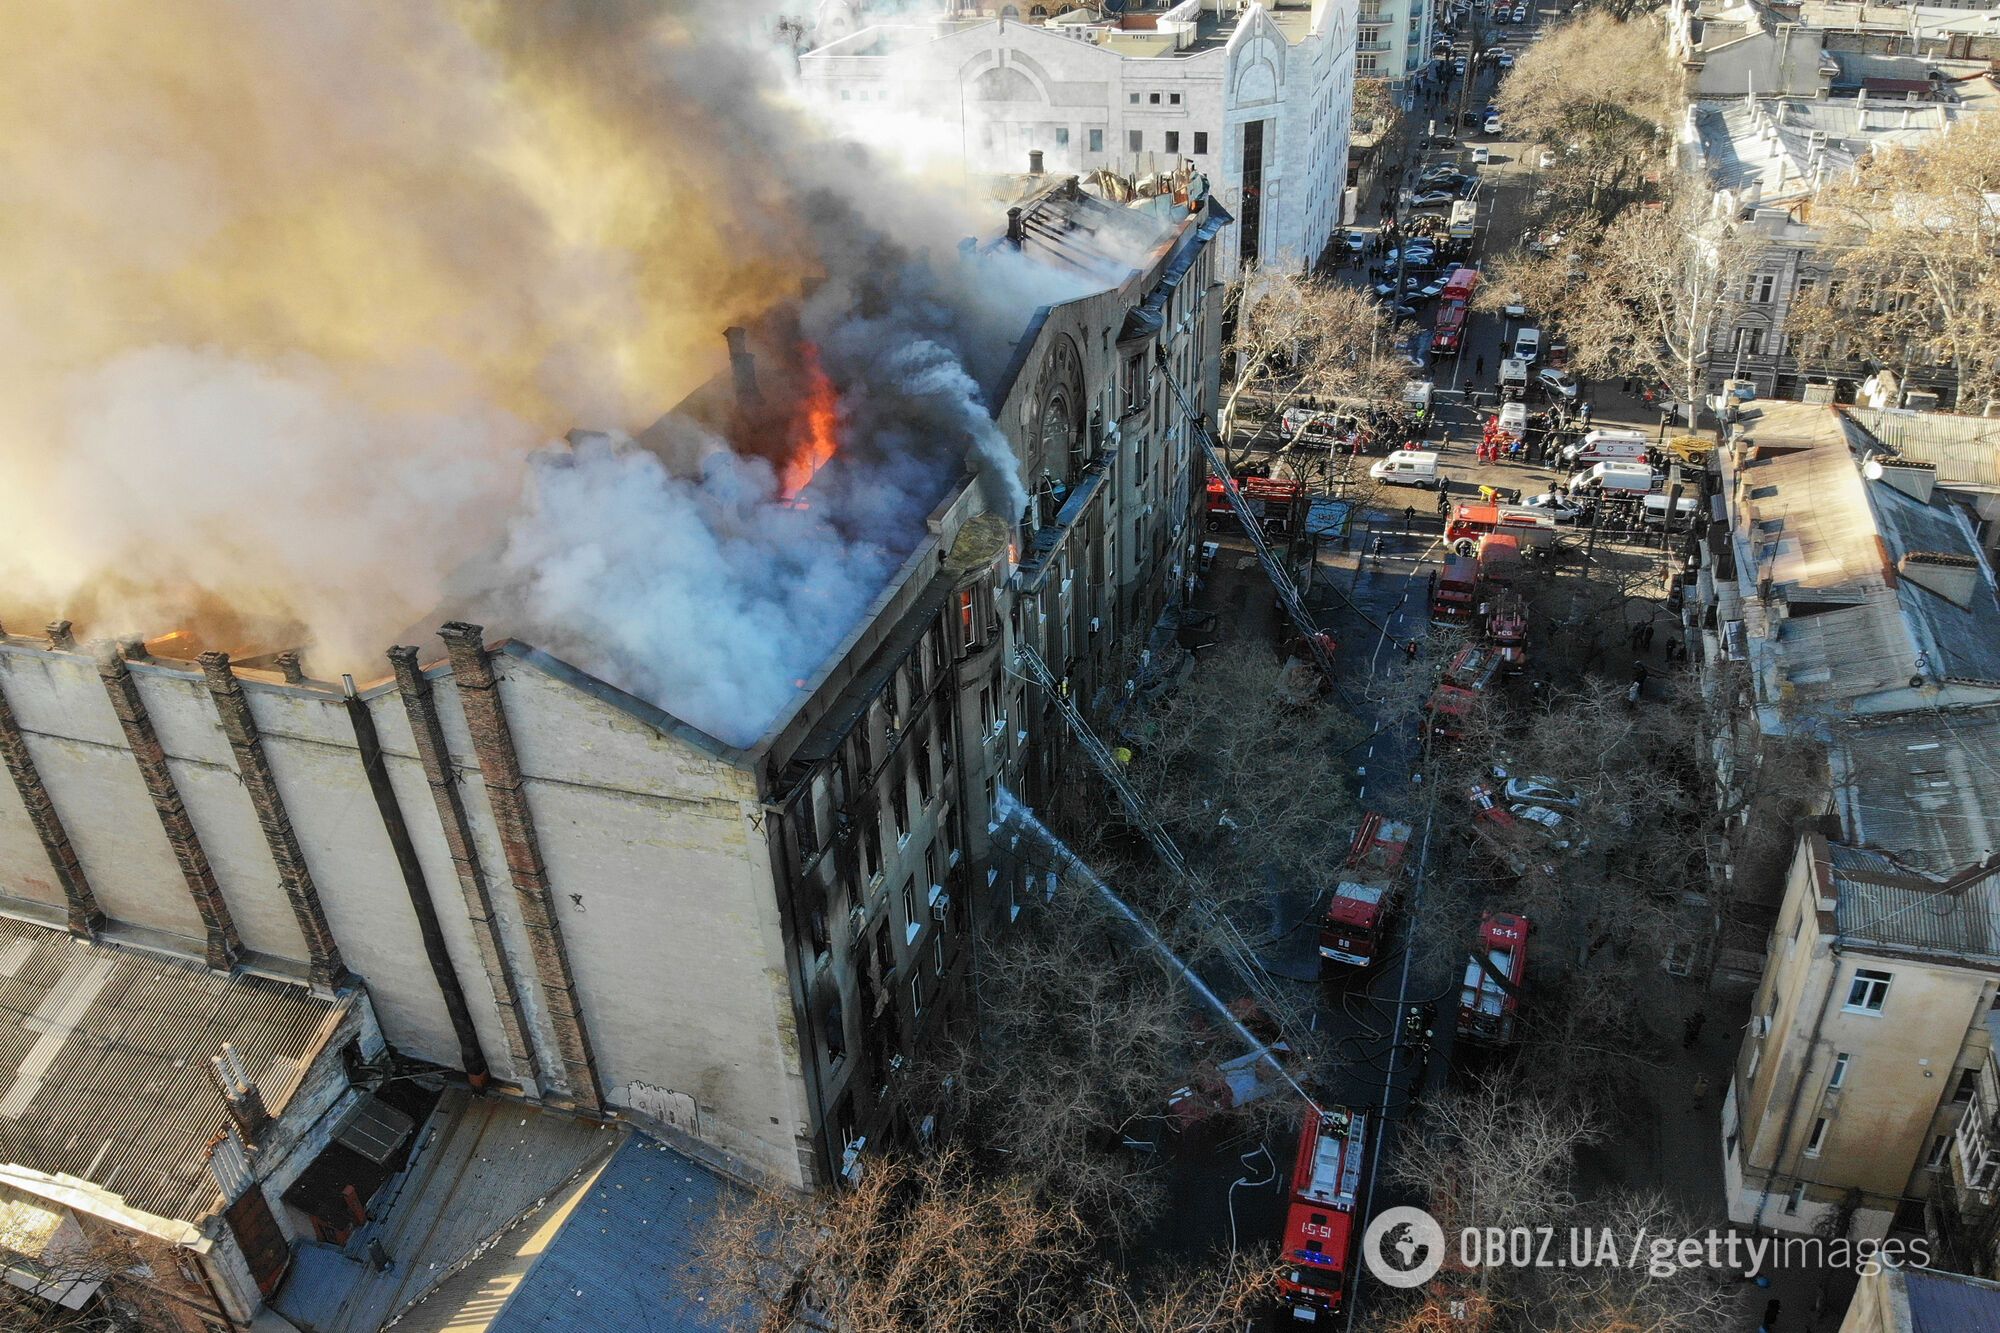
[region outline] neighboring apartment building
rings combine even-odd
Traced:
[[[1881,1266],[1874,1271],[1863,1270],[1838,1333],[1970,1333],[2000,1327],[2000,1284],[1934,1268]]]
[[[1431,0],[1361,0],[1356,18],[1354,75],[1358,78],[1378,78],[1398,86],[1430,65],[1435,32],[1435,17]]]
[[[1969,506],[1975,515],[1979,539],[1991,564],[2000,553],[2000,418],[1894,408],[1855,406],[1845,409],[1849,421],[1864,430],[1885,452],[1934,467],[1939,490]]]
[[[1851,402],[1876,367],[1787,326],[1792,304],[1802,294],[1834,282],[1835,255],[1811,220],[1812,201],[1823,184],[1849,174],[1873,150],[1921,145],[1994,100],[1990,84],[1978,97],[1952,102],[1861,95],[1835,100],[1768,99],[1702,102],[1691,107],[1684,136],[1688,166],[1716,190],[1717,210],[1753,240],[1757,259],[1712,330],[1707,361],[1710,392],[1732,377],[1753,383],[1760,396],[1799,400],[1816,387],[1820,398]],[[1955,374],[1951,366],[1913,362],[1893,367],[1905,391],[1924,391],[1947,402],[1954,396]]]
[[[912,138],[943,137],[973,174],[1019,172],[1037,151],[1049,170],[1088,173],[1102,169],[1130,176],[1170,171],[1183,160],[1193,163],[1234,220],[1218,243],[1219,272],[1226,282],[1253,261],[1295,268],[1315,263],[1343,218],[1354,73],[1354,0],[1236,4],[1234,0],[1183,0],[1175,5],[1106,15],[1079,9],[1045,19],[944,17],[930,22],[870,26],[802,56],[799,75],[808,97],[830,117],[874,120],[905,127]]]
[[[381,680],[314,680],[293,654],[224,653],[184,631],[87,648],[62,621],[40,636],[0,633],[0,918],[106,950],[155,949],[229,976],[275,976],[303,1003],[370,1004],[394,1057],[466,1073],[472,1086],[589,1116],[628,1119],[703,1161],[793,1184],[831,1180],[869,1143],[913,1132],[899,1094],[900,1070],[923,1042],[966,1014],[968,937],[979,920],[1008,921],[1013,871],[988,856],[987,824],[999,785],[1037,802],[1050,790],[1058,735],[1051,707],[1011,669],[1017,645],[1032,644],[1073,694],[1089,698],[1151,625],[1192,556],[1203,469],[1154,360],[1161,347],[1198,413],[1216,408],[1221,304],[1214,239],[1229,217],[1211,201],[1105,204],[1067,178],[1045,177],[1012,209],[1008,234],[966,249],[966,265],[1004,247],[1076,271],[1119,274],[1100,290],[1037,311],[987,398],[1033,497],[1025,514],[991,514],[971,477],[954,480],[887,588],[758,741],[734,747],[532,645],[447,623],[439,647],[390,649]],[[81,1144],[81,1165],[123,1189],[127,1171]],[[0,1160],[24,1161],[15,1127],[0,1115]],[[112,1089],[63,1087],[60,1095],[104,1099]]]
[[[1755,0],[1671,1],[1665,14],[1668,51],[1683,64],[1688,95],[1696,99],[1740,99],[1746,97],[1822,97],[1838,66],[1823,52],[1820,31]]]
[[[1711,685],[1740,704],[1740,742],[1718,747],[1718,785],[1729,805],[1754,781],[1764,738],[1793,737],[1825,746],[1829,784],[1819,809],[1839,817],[1845,841],[1883,848],[1933,873],[1949,873],[2000,848],[2000,769],[1988,757],[2000,743],[2000,601],[1969,510],[1936,487],[1932,467],[1872,450],[1868,434],[1833,407],[1762,400],[1749,406],[1716,456],[1718,511],[1685,612]],[[1744,884],[1738,891],[1762,898],[1765,886]]]
[[[1926,1198],[1951,1185],[1951,1148],[1993,1053],[1989,1022],[2000,997],[2000,856],[1944,876],[1917,871],[1878,851],[1832,843],[1815,833],[1801,838],[1771,939],[1767,967],[1725,1101],[1722,1125],[1729,1213],[1733,1222],[1783,1230],[1879,1239],[1891,1229],[1923,1230]]]
[[[1929,1229],[1941,1249],[1934,1262],[1984,1275],[2000,1274],[2000,1061],[1989,1059],[1982,1069],[1958,1124],[1948,1156],[1949,1174],[1930,1195]],[[1986,1017],[1990,1044],[2000,1050],[2000,1010],[1992,1010]]]

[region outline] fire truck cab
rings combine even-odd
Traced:
[[[1319,950],[1323,962],[1365,969],[1377,960],[1385,930],[1393,909],[1401,868],[1412,834],[1411,825],[1372,812],[1365,814],[1350,845],[1340,881],[1320,927]]]
[[[1279,1277],[1280,1297],[1295,1319],[1309,1323],[1336,1315],[1343,1309],[1351,1284],[1359,1240],[1358,1199],[1367,1133],[1368,1114],[1339,1107],[1309,1108],[1304,1121],[1291,1178]]]
[[[1488,910],[1482,914],[1476,946],[1467,964],[1461,989],[1457,1034],[1465,1040],[1505,1043],[1514,1037],[1520,992],[1525,976],[1530,922],[1522,915]]]
[[[1455,554],[1447,557],[1440,572],[1430,606],[1430,623],[1441,628],[1465,628],[1472,623],[1477,603],[1476,596],[1478,570],[1474,558]]]

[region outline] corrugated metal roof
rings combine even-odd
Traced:
[[[599,1333],[704,1333],[744,1325],[750,1312],[711,1309],[686,1284],[687,1269],[700,1231],[733,1188],[694,1162],[650,1138],[636,1134],[623,1145],[579,1201],[559,1231],[487,1328],[492,1333],[530,1333],[588,1328]]]
[[[2000,488],[2000,419],[1901,409],[1880,409],[1855,406],[1844,409],[1848,418],[1862,426],[1872,437],[1902,456],[1935,465],[1941,485]]]
[[[2000,870],[1972,876],[1957,882],[1908,868],[1880,851],[1829,844],[1836,894],[1835,921],[1843,940],[1899,949],[2000,962]]]
[[[1960,556],[1975,562],[1979,571],[1968,606],[1962,607],[1905,577],[1896,579],[1895,590],[1903,618],[1923,659],[1925,675],[1957,681],[2000,682],[2000,604],[1976,534],[1963,508],[1937,495],[1924,504],[1882,480],[1864,484],[1877,527],[1889,557],[1899,567],[1903,556],[1918,552]]]
[[[207,1169],[207,1149],[229,1122],[209,1064],[225,1042],[233,1044],[275,1115],[288,1100],[348,1001],[319,998],[300,986],[252,976],[222,977],[194,964],[92,943],[52,929],[0,918],[0,1161],[89,1180],[148,1213],[198,1223],[219,1204],[219,1192]]]
[[[1890,851],[1905,864],[1945,875],[2000,851],[2000,707],[1916,711],[1882,720],[1853,720],[1833,728],[1829,734],[1838,808],[1848,839]]]
[[[1929,1269],[1891,1269],[1888,1276],[1904,1285],[1910,1314],[1909,1333],[1987,1333],[2000,1328],[2000,1283]]]

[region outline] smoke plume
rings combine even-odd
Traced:
[[[206,617],[302,627],[311,670],[379,676],[382,650],[416,625],[455,615],[534,641],[736,744],[759,736],[882,587],[952,478],[978,471],[996,507],[1019,509],[1019,481],[977,389],[1052,279],[963,271],[953,244],[968,222],[798,116],[787,96],[784,60],[758,7],[570,0],[524,5],[488,0],[151,0],[142,6],[82,0],[20,8],[1,53],[0,354],[9,366],[0,416],[0,615],[74,618],[86,636],[155,632]],[[725,365],[719,330],[733,323],[814,347],[838,398],[839,455],[794,506],[779,504],[783,430],[743,439],[722,419],[650,424]],[[802,389],[773,373],[766,382],[779,421]],[[576,427],[610,433],[567,446],[559,439]]]

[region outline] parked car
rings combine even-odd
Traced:
[[[1419,297],[1426,300],[1433,299],[1441,295],[1447,284],[1443,281],[1433,280],[1425,285],[1418,293]]]
[[[1583,850],[1589,846],[1588,838],[1568,838],[1567,819],[1559,812],[1541,805],[1519,803],[1508,806],[1508,811],[1517,819],[1538,829],[1549,841],[1549,845],[1558,850]]]
[[[1528,11],[1526,6],[1516,6],[1512,12],[1512,21],[1516,24],[1526,22],[1528,15]]]
[[[1582,804],[1576,794],[1550,777],[1535,775],[1521,778],[1510,778],[1506,783],[1505,792],[1509,802],[1522,802],[1564,810],[1578,810]]]
[[[1427,191],[1417,195],[1411,201],[1412,206],[1420,208],[1444,206],[1456,202],[1459,197],[1455,190],[1440,190]]]
[[[1552,491],[1528,498],[1522,502],[1525,507],[1537,509],[1547,513],[1558,523],[1573,523],[1582,518],[1587,510],[1559,493]]]
[[[1497,56],[1497,63],[1501,69],[1511,68],[1515,62],[1515,57],[1511,51],[1502,49]]]
[[[1462,124],[1471,127],[1476,127],[1482,124],[1484,119],[1483,111],[1467,110],[1462,115]]]
[[[1459,56],[1454,59],[1453,64],[1454,73],[1460,75],[1465,73],[1467,63],[1465,56]]]
[[[1482,145],[1471,148],[1471,159],[1475,165],[1487,165],[1490,160],[1490,150],[1487,146]]]
[[[1347,231],[1343,237],[1343,243],[1352,255],[1359,256],[1365,253],[1369,242],[1366,234],[1358,231]]]
[[[1554,152],[1545,149],[1539,154],[1538,167],[1542,170],[1548,170],[1556,164],[1556,156]]]
[[[1577,381],[1565,371],[1550,367],[1542,367],[1535,372],[1535,382],[1553,397],[1572,402],[1577,397],[1578,389]]]
[[[1516,333],[1513,354],[1516,359],[1532,362],[1537,358],[1540,348],[1540,331],[1536,328],[1521,328]]]
[[[1484,132],[1489,135],[1498,135],[1502,133],[1502,121],[1498,114],[1489,114],[1485,119],[1483,125]]]

